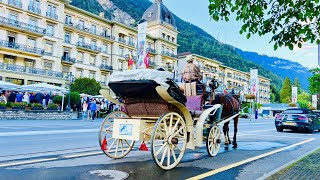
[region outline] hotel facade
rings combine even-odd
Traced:
[[[63,86],[68,85],[67,75],[71,72],[76,78],[85,77],[96,79],[101,84],[103,88],[107,88],[108,78],[113,71],[119,71],[126,70],[128,66],[129,54],[137,61],[137,28],[128,26],[117,22],[105,19],[103,12],[98,16],[73,6],[70,0],[0,0],[0,80],[10,82],[21,85],[43,82]],[[177,41],[178,33],[173,15],[163,4],[161,0],[156,0],[152,6],[150,6],[141,19],[148,22],[146,46],[150,56],[150,62],[151,68],[163,67],[171,71],[177,68],[179,63],[183,61],[183,56],[178,58],[177,53],[178,46]],[[207,64],[201,67],[205,74],[216,77],[227,86],[231,83],[232,87],[246,84],[243,77],[247,77],[248,74],[222,65],[217,61],[202,57],[198,59]],[[270,93],[270,80],[261,77],[261,81],[266,82],[265,90]],[[220,76],[219,71],[224,72],[224,76]],[[242,74],[241,78],[236,74]],[[193,54],[193,56],[200,57],[200,56]],[[265,95],[266,98],[271,95]]]

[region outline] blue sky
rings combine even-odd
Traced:
[[[217,22],[213,20],[211,20],[208,11],[209,0],[163,0],[164,4],[174,13],[181,18],[198,26],[206,31],[214,37],[220,41],[234,46],[246,51],[251,51],[270,56],[273,56],[291,60],[299,63],[306,67],[312,68],[317,66],[318,58],[317,45],[313,44],[304,44],[303,49],[295,48],[292,52],[287,48],[280,48],[275,52],[273,48],[273,44],[269,44],[272,34],[261,37],[257,35],[253,36],[249,39],[246,39],[245,35],[240,35],[239,32],[242,23],[237,22],[234,17],[231,17],[229,22],[221,21]]]

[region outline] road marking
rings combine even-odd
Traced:
[[[99,132],[99,129],[71,129],[67,130],[57,130],[39,131],[31,131],[13,132],[2,132],[0,133],[0,137],[13,136],[20,136],[37,135],[41,135],[58,134],[64,134],[77,133],[94,132]]]
[[[62,158],[73,158],[87,156],[96,155],[103,154],[103,152],[99,151],[94,152],[87,153],[72,155],[66,156],[62,156]]]
[[[245,133],[240,133],[236,136],[262,136],[271,137],[275,137],[275,135],[271,135],[261,134],[251,134],[247,133],[249,134]],[[277,138],[281,137],[279,138],[285,138],[300,139],[308,139],[305,137],[298,137],[284,136],[276,136]]]
[[[219,168],[200,175],[189,178],[188,180],[203,179],[205,178],[216,174],[242,165],[259,159],[275,154],[288,149],[304,144],[309,142],[315,140],[315,138],[311,138],[311,139],[306,140],[289,146],[271,151],[267,153],[263,154],[237,162],[233,164],[232,164]]]
[[[44,162],[58,160],[58,158],[48,158],[46,159],[42,159],[32,160],[26,161],[16,162],[4,164],[0,164],[0,167],[6,167],[11,166],[22,165],[35,163]]]
[[[272,125],[275,123],[240,123],[238,124],[239,126],[244,125],[268,125],[272,124]],[[231,124],[233,124],[232,122]]]

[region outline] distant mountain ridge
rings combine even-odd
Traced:
[[[227,66],[247,72],[249,72],[251,67],[255,67],[259,69],[259,74],[272,80],[272,84],[276,86],[277,90],[281,88],[283,80],[287,73],[282,73],[287,70],[283,68],[279,69],[275,68],[270,68],[266,67],[267,63],[266,57],[261,56],[262,61],[260,63],[259,56],[261,55],[254,56],[231,46],[218,41],[211,35],[202,29],[175,16],[177,26],[180,33],[178,36],[178,43],[180,46],[178,49],[178,53],[190,51],[197,54],[210,58],[213,58],[223,63]],[[97,11],[104,11],[106,18],[110,19],[133,26],[139,21],[145,11],[153,3],[148,0],[76,0],[72,0],[73,5],[93,13],[98,14]],[[306,75],[300,81],[304,89],[307,89]],[[248,59],[253,58],[255,59]]]
[[[294,81],[294,78],[298,77],[300,82],[301,86],[304,90],[308,90],[309,82],[308,84],[308,79],[311,75],[308,68],[307,68],[296,62],[276,57],[270,57],[266,55],[259,55],[258,53],[254,52],[249,52],[236,48],[236,51],[239,55],[248,60],[261,65],[267,69],[278,75],[282,77],[282,78],[289,77],[292,82]]]

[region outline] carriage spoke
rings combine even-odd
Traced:
[[[123,141],[121,138],[121,143],[122,155],[124,154],[124,150]]]
[[[156,153],[155,155],[158,156],[158,155],[167,144],[167,143],[166,141]]]
[[[167,146],[166,146],[163,152],[162,157],[160,163],[162,165],[166,154],[167,148]]]
[[[119,145],[119,141],[121,140],[117,139],[117,144],[115,154],[116,157],[117,155]]]
[[[182,126],[181,127],[177,132],[175,132],[173,136],[175,137],[179,132],[180,134],[180,130],[181,132],[184,128],[184,125]]]
[[[164,126],[166,135],[168,138],[169,134],[168,129],[165,117],[163,120],[163,122]]]
[[[182,150],[179,146],[175,145],[174,144],[175,148],[177,148],[181,153],[182,151]]]
[[[174,149],[171,149],[173,155],[174,161],[178,161],[177,160]]]
[[[112,147],[117,140],[118,139],[115,139],[112,144],[111,144],[109,149],[110,149],[111,151]]]
[[[125,143],[130,147],[131,146],[128,142],[128,141],[124,139]]]
[[[167,166],[170,166],[170,153],[171,152],[170,148],[171,150],[170,146],[170,144],[167,150]]]
[[[179,123],[180,119],[181,118],[178,118],[171,132],[170,133],[170,134],[174,133]]]
[[[173,115],[173,113],[170,117],[169,130],[168,132],[169,134],[170,135],[172,127]]]

